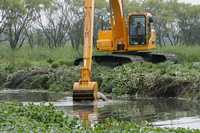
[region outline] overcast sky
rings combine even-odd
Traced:
[[[200,0],[180,0],[178,1],[183,2],[195,4],[200,4]]]

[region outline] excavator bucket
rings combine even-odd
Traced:
[[[89,82],[81,83],[83,82],[78,82],[74,84],[73,93],[73,101],[92,101],[97,100],[97,83],[95,82]]]

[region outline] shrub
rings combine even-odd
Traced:
[[[113,70],[110,70],[110,72],[102,74],[102,79],[103,83],[101,84],[101,88],[104,88],[103,91],[112,88],[112,92],[117,95],[122,95],[126,94],[133,95],[140,94],[138,95],[153,96],[163,96],[170,97],[183,96],[188,93],[199,89],[200,77],[200,69],[195,67],[189,63],[190,64],[172,64],[171,62],[168,62],[160,64],[142,63],[133,63],[118,67]]]

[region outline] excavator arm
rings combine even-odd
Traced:
[[[97,98],[97,86],[98,88],[97,82],[93,82],[91,81],[92,69],[92,64],[93,46],[93,37],[94,19],[94,4],[95,0],[85,0],[84,5],[84,39],[83,58],[83,66],[81,69],[81,77],[80,81],[74,84],[73,91],[73,99],[74,101],[89,100],[96,100]]]
[[[81,69],[81,77],[80,81],[75,83],[73,89],[73,100],[75,101],[88,100],[95,100],[97,99],[97,95],[98,87],[97,82],[93,82],[91,78],[92,72],[92,66],[93,46],[93,38],[94,18],[94,12],[95,0],[85,0],[84,3],[84,38],[83,59],[83,66]],[[123,5],[122,0],[110,0],[111,14],[111,21],[113,36],[114,43],[120,44],[124,44],[126,40],[126,35],[127,31],[123,10]]]

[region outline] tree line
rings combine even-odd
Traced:
[[[7,42],[12,49],[21,48],[23,45],[28,44],[33,48],[36,47],[44,47],[48,46],[49,48],[64,47],[69,41],[74,49],[78,49],[81,44],[83,44],[83,16],[84,18],[83,0],[14,0],[0,0],[0,42]],[[143,1],[133,0],[124,0],[124,11],[126,16],[132,12],[142,12],[146,11],[150,12],[154,15],[155,21],[155,26],[157,33],[157,43],[162,46],[169,45],[169,44],[173,46],[183,44],[187,45],[200,44],[200,5],[195,5],[180,3],[176,0],[147,0]],[[98,31],[102,26],[102,24],[109,25],[109,4],[104,0],[95,0],[96,4],[95,13],[95,27],[94,40],[98,39],[97,38]]]

